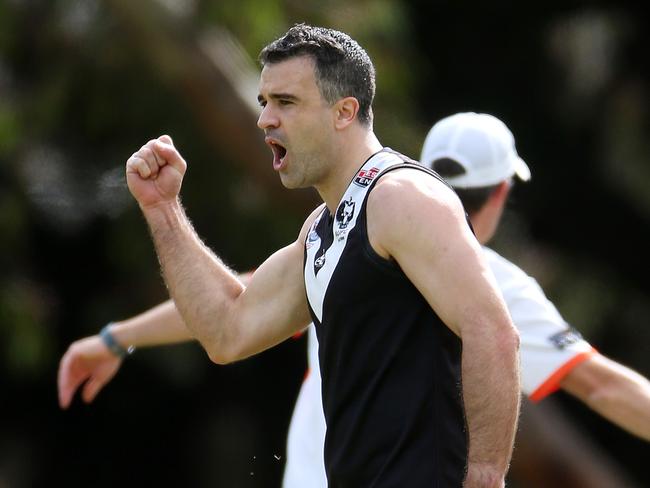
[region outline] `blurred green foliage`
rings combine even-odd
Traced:
[[[184,184],[183,201],[200,235],[238,271],[256,267],[269,253],[296,238],[305,209],[270,201],[245,170],[216,150],[181,87],[170,82],[115,1],[33,0],[0,0],[0,361],[6,436],[0,438],[0,486],[39,486],[51,481],[89,487],[78,467],[94,465],[93,447],[102,431],[113,442],[110,426],[97,426],[111,415],[137,411],[123,428],[142,430],[104,479],[94,479],[92,486],[107,486],[118,477],[123,487],[143,483],[173,486],[177,480],[235,479],[236,486],[273,486],[282,468],[268,453],[256,479],[229,474],[221,478],[205,466],[210,463],[209,451],[228,452],[228,442],[214,438],[245,424],[252,439],[237,441],[238,449],[281,452],[289,412],[304,364],[302,344],[287,344],[245,364],[223,369],[212,367],[196,347],[142,353],[134,359],[128,379],[123,374],[95,412],[64,415],[56,410],[55,377],[58,360],[71,340],[96,332],[105,322],[133,314],[167,298],[145,224],[126,189],[122,175],[125,158],[150,138],[169,132],[192,166]],[[569,321],[578,328],[602,351],[650,375],[650,339],[647,264],[650,182],[648,20],[634,5],[609,2],[572,2],[555,7],[537,2],[526,6],[488,5],[479,2],[260,0],[163,0],[136,4],[153,6],[149,30],[173,25],[190,40],[217,26],[230,32],[254,61],[259,50],[295,22],[304,21],[346,30],[366,48],[378,67],[375,130],[385,144],[415,157],[432,121],[459,110],[490,111],[506,120],[517,137],[519,152],[533,168],[533,183],[515,190],[515,199],[495,246],[536,276]],[[186,453],[165,453],[157,480],[136,473],[141,466],[124,458],[160,444],[160,422],[166,430],[164,441],[192,444]],[[624,445],[616,450],[632,472],[643,472],[639,456],[648,449],[590,417],[587,426]],[[34,462],[15,463],[10,455],[19,437]],[[31,425],[22,438],[16,432],[20,423]],[[36,405],[37,422],[27,412],[27,405]],[[223,472],[229,463],[222,460],[213,465]],[[171,24],[158,25],[160,11]],[[207,424],[213,437],[200,433]],[[175,407],[161,411],[166,401]]]

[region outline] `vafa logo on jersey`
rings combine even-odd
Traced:
[[[306,249],[310,249],[319,239],[319,236],[315,229],[313,229],[309,232],[308,236],[307,241],[305,245]]]
[[[305,247],[308,251],[320,238],[316,230],[317,225],[318,225],[323,214],[321,213],[315,220],[312,224],[309,231],[305,245]]]

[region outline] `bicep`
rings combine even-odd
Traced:
[[[237,342],[243,346],[238,357],[247,357],[262,351],[279,343],[306,327],[311,320],[305,292],[303,263],[304,255],[304,241],[306,232],[316,213],[315,211],[306,221],[296,241],[271,255],[250,277],[246,287],[239,297],[235,311],[241,325],[237,329],[242,336]]]
[[[426,187],[422,189],[416,188],[399,197],[391,207],[400,211],[374,213],[379,220],[377,240],[384,246],[388,254],[397,261],[402,269],[438,315],[453,332],[462,337],[464,328],[473,327],[489,322],[509,320],[504,303],[493,276],[482,254],[482,250],[465,219],[464,211],[456,196],[447,189],[435,189],[432,197],[430,189]]]
[[[480,247],[469,230],[463,228],[464,222],[452,221],[438,229],[432,229],[434,236],[419,233],[409,247],[403,251],[397,250],[396,258],[405,272],[443,321],[458,335],[462,335],[462,328],[486,318],[486,311],[497,317],[504,313],[504,308],[500,302],[500,294],[496,288],[491,272],[483,261]]]
[[[270,257],[255,271],[248,285],[239,298],[235,312],[239,317],[240,327],[236,328],[241,336],[237,342],[244,348],[236,355],[241,358],[250,356],[276,345],[305,327],[309,320],[309,315],[304,288],[304,280],[302,270],[302,250],[294,243],[276,252]]]

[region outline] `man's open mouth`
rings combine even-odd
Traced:
[[[276,142],[270,142],[269,144],[273,152],[274,160],[273,164],[276,169],[281,165],[283,159],[286,155],[287,151],[285,147],[280,144]]]

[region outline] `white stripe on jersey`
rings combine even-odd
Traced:
[[[354,203],[353,213],[348,221],[335,221],[332,229],[333,239],[331,246],[324,253],[324,262],[319,269],[315,271],[315,263],[317,259],[322,259],[322,256],[316,256],[321,246],[321,237],[317,236],[315,230],[322,216],[328,209],[324,209],[322,214],[313,223],[308,234],[306,245],[307,256],[304,270],[305,284],[309,303],[318,320],[322,323],[324,298],[332,276],[346,245],[349,232],[354,228],[366,195],[372,181],[378,177],[388,167],[404,162],[400,157],[390,152],[381,151],[370,158],[355,176],[355,180],[365,173],[371,173],[373,176],[367,180],[365,185],[360,185],[352,181],[339,203],[337,211],[348,202],[348,207]]]

